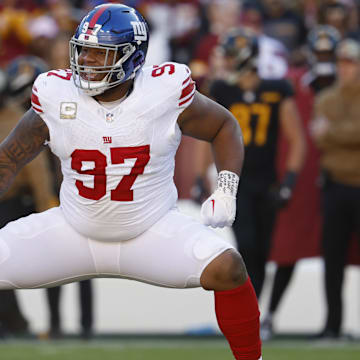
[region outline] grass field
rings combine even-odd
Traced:
[[[211,339],[209,340],[109,340],[96,340],[88,342],[73,340],[51,341],[12,341],[0,342],[0,360],[120,360],[197,360],[201,359],[208,360],[232,360],[233,358],[225,342],[221,339]],[[341,343],[337,344],[300,341],[274,341],[264,345],[263,354],[263,360],[360,360],[360,343]]]

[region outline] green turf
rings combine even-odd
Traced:
[[[360,348],[330,348],[298,347],[291,348],[285,347],[271,347],[269,348],[265,346],[264,348],[263,355],[264,360],[360,360]]]
[[[0,360],[119,360],[197,360],[201,359],[208,360],[234,360],[225,342],[216,339],[205,341],[201,340],[163,341],[152,340],[128,341],[120,340],[83,342],[74,340],[53,342],[49,341],[13,341],[5,343],[0,343]],[[263,360],[360,360],[360,345],[355,343],[351,344],[321,344],[306,342],[290,342],[285,341],[266,344],[263,349]]]

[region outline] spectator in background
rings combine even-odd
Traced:
[[[290,245],[299,248],[299,244],[303,237],[311,238],[312,231],[319,227],[313,226],[314,222],[319,221],[319,217],[315,217],[311,209],[314,207],[307,205],[306,207],[301,201],[304,193],[311,194],[318,193],[317,187],[318,165],[318,152],[315,148],[309,133],[308,127],[309,116],[303,116],[304,127],[306,131],[307,149],[308,149],[303,171],[299,178],[298,185],[295,192],[291,206],[285,210],[279,217],[277,224],[277,229]],[[311,99],[322,90],[333,84],[336,78],[335,48],[340,40],[340,35],[336,29],[330,26],[324,25],[319,25],[310,32],[308,38],[308,69],[300,79],[298,87],[300,91],[310,92],[314,95],[308,97]],[[275,275],[267,311],[261,325],[261,336],[263,341],[271,339],[274,331],[273,328],[274,318],[280,302],[292,278],[296,262],[289,253],[286,261],[278,263]],[[308,195],[310,200],[317,205],[317,197]],[[310,107],[313,101],[308,101]],[[298,230],[294,234],[294,229]]]
[[[208,31],[203,33],[195,46],[190,64],[193,76],[196,81],[198,86],[202,87],[202,82],[206,79],[214,79],[215,74],[211,71],[214,70],[208,65],[211,61],[216,63],[219,59],[214,52],[214,50],[218,43],[220,38],[232,28],[238,26],[240,22],[241,10],[241,3],[237,0],[214,0],[216,1],[209,2],[204,9],[206,17]]]
[[[318,14],[318,20],[319,24],[329,25],[335,27],[343,38],[350,36],[357,37],[359,36],[357,13],[356,9],[355,4],[350,1],[329,0],[325,2],[319,7]]]
[[[216,2],[208,9],[210,29],[215,30],[207,36],[203,37],[194,54],[194,57],[190,64],[194,76],[202,88],[202,91],[207,92],[208,82],[224,77],[226,72],[223,62],[223,57],[217,51],[216,46],[221,39],[228,31],[232,27],[242,26],[250,29],[257,34],[259,46],[258,66],[259,76],[265,79],[272,79],[281,78],[285,76],[288,70],[288,52],[284,45],[279,41],[263,34],[263,14],[259,5],[253,2],[244,2],[240,8],[238,2],[231,2],[233,9],[222,9],[223,4]],[[227,11],[231,11],[231,21],[228,23],[225,22]],[[225,13],[220,16],[221,11]],[[225,24],[221,24],[224,20]]]
[[[40,57],[47,63],[51,63],[51,52],[48,50],[52,48],[53,41],[59,36],[61,37],[64,34],[72,33],[76,27],[76,22],[75,15],[68,1],[48,0],[47,3],[46,13],[33,19],[29,23],[29,32],[31,37],[31,41],[29,45],[29,52],[33,55]]]
[[[190,63],[198,43],[205,34],[207,34],[207,26],[204,16],[204,9],[198,1],[190,2],[179,3],[172,7],[171,15],[171,19],[172,24],[169,28],[171,36],[170,40],[171,60],[174,61],[184,63]]]
[[[0,52],[0,65],[6,66],[11,60],[20,55],[31,54],[42,58],[47,61],[48,52],[46,50],[50,48],[51,42],[60,32],[73,32],[76,27],[77,21],[77,16],[81,16],[80,12],[71,6],[70,2],[66,0],[45,0],[41,1],[31,0],[4,0],[0,5],[0,41],[1,45]]]
[[[48,14],[54,19],[56,23],[60,33],[72,33],[76,29],[78,20],[75,15],[73,8],[70,1],[66,0],[47,0]]]
[[[290,53],[290,61],[293,65],[303,61],[300,49],[306,42],[306,38],[307,30],[305,26],[304,19],[295,12],[289,8],[288,3],[284,0],[263,0],[261,1],[264,11],[264,15],[263,32],[268,36],[280,40]]]
[[[4,66],[13,58],[19,55],[27,53],[28,45],[31,40],[31,36],[28,30],[28,22],[30,18],[30,13],[24,9],[16,7],[18,1],[14,0],[4,0],[0,5],[0,66]]]
[[[55,20],[51,16],[47,15],[43,15],[32,20],[29,24],[29,32],[31,36],[31,40],[29,44],[29,53],[44,60],[47,64],[49,61],[50,50],[52,43],[59,33],[59,29],[57,24]]]
[[[325,286],[327,305],[327,319],[323,330],[319,336],[325,338],[339,338],[341,334],[341,328],[343,308],[342,301],[342,287],[350,240],[352,233],[356,232],[360,240],[360,102],[360,44],[353,39],[345,39],[338,46],[336,51],[338,82],[319,95],[316,102],[315,115],[312,127],[312,133],[315,141],[321,151],[321,165],[323,172],[323,252],[325,267]]]
[[[255,2],[245,2],[243,5],[241,15],[242,13],[241,24],[244,26],[252,30],[257,34],[259,45],[258,68],[258,73],[261,78],[266,79],[279,79],[285,77],[288,70],[288,52],[285,46],[280,41],[265,34],[263,27],[264,18],[260,6]]]
[[[169,61],[171,56],[170,53],[169,39],[171,35],[168,25],[170,21],[171,11],[169,4],[163,3],[157,3],[153,4],[149,4],[144,7],[144,13],[150,25],[150,30],[151,42],[150,42],[146,61],[146,65],[160,64],[166,61]]]
[[[265,276],[265,266],[269,254],[272,231],[277,211],[286,205],[291,198],[292,191],[295,185],[297,175],[302,166],[305,152],[305,144],[302,129],[295,104],[293,100],[293,91],[289,83],[285,80],[262,80],[258,74],[258,38],[252,34],[240,28],[230,31],[221,44],[229,72],[227,79],[214,82],[209,92],[215,100],[230,110],[237,119],[243,132],[245,151],[245,159],[237,206],[237,213],[233,228],[238,248],[244,259],[257,296],[260,296]],[[287,172],[282,180],[277,180],[275,163],[277,140],[281,129],[289,143],[289,150],[287,160]]]

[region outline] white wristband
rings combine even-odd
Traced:
[[[218,174],[217,185],[217,190],[219,190],[226,195],[233,196],[231,197],[236,197],[239,181],[239,176],[231,171],[223,170]]]

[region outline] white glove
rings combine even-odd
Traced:
[[[236,196],[239,179],[238,175],[229,171],[221,171],[218,176],[218,181],[217,188],[211,196],[202,204],[201,211],[201,217],[204,224],[214,228],[218,227],[222,228],[225,226],[231,226],[235,220],[236,208]]]

